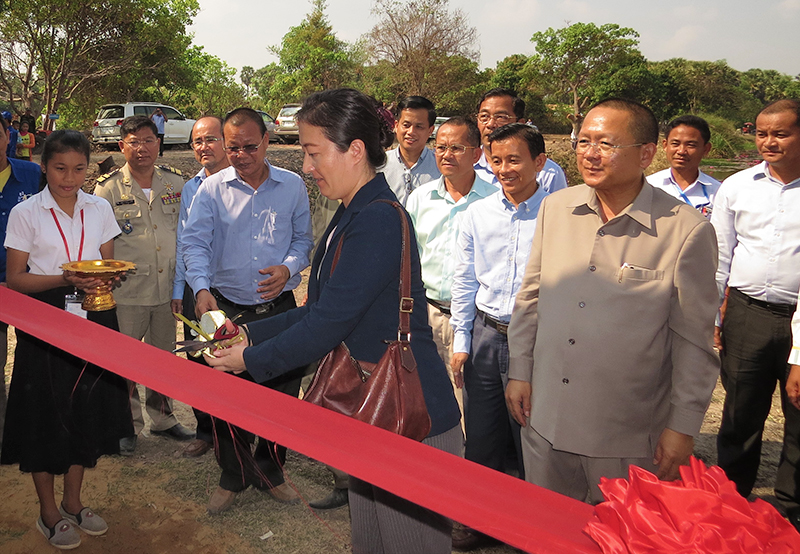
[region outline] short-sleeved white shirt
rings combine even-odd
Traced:
[[[82,232],[81,209],[84,213],[84,245],[81,259],[88,260],[101,259],[100,246],[120,234],[120,229],[117,223],[111,206],[105,199],[87,194],[79,189],[73,217],[69,217],[57,204],[48,187],[14,207],[10,212],[4,246],[29,253],[28,265],[30,273],[40,275],[58,275],[62,273],[61,265],[70,261],[77,261]],[[68,259],[64,241],[51,213],[52,207],[66,239],[70,255]]]

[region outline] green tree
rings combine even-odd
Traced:
[[[250,89],[255,71],[253,67],[249,66],[244,66],[241,70],[240,75],[240,79],[242,83],[245,87],[245,93],[246,97],[250,97]]]
[[[187,83],[162,83],[152,91],[152,96],[158,100],[173,105],[189,117],[196,118],[206,115],[215,115],[220,116],[233,109],[241,106],[246,102],[244,88],[235,81],[236,69],[229,66],[217,57],[204,52],[202,47],[194,46],[187,50],[183,62],[187,67],[187,71],[193,78]]]
[[[354,77],[355,65],[351,48],[347,43],[337,38],[325,14],[325,0],[312,0],[312,10],[298,26],[291,28],[283,38],[280,46],[269,49],[280,58],[277,64],[271,64],[253,73],[253,85],[263,102],[274,112],[282,103],[299,101],[312,92],[342,86],[350,83]]]
[[[661,62],[655,62],[653,66],[668,73],[686,96],[688,110],[692,113],[704,112],[718,115],[731,120],[738,125],[754,117],[763,104],[750,92],[742,89],[742,74],[728,65],[724,60],[713,61],[692,61],[679,58],[675,58]]]
[[[25,108],[37,103],[42,105],[46,114],[56,113],[62,105],[87,88],[106,79],[127,75],[154,73],[171,62],[191,41],[185,30],[198,10],[197,0],[86,0],[79,2],[68,0],[29,0],[23,3],[13,2],[6,13],[5,24],[0,30],[0,84],[13,105],[17,97]]]
[[[462,85],[452,78],[462,78],[466,62],[475,62],[473,79],[477,74],[477,63],[479,56],[476,48],[477,30],[469,25],[467,17],[461,9],[449,10],[449,0],[376,0],[371,11],[380,20],[365,37],[365,44],[372,63],[379,66],[382,60],[391,64],[393,81],[401,92],[398,96],[421,95],[433,100],[437,97],[442,97]],[[444,79],[443,75],[449,75],[452,79]]]
[[[743,89],[763,104],[766,104],[781,99],[795,96],[798,91],[798,81],[787,75],[774,70],[751,69],[741,74],[741,85]]]
[[[592,104],[610,96],[624,97],[634,99],[650,107],[660,121],[667,121],[686,111],[688,107],[688,99],[683,88],[677,83],[671,73],[658,66],[648,63],[641,55],[638,60],[629,60],[617,66],[612,66],[609,71],[595,77],[591,83],[592,99]]]
[[[606,24],[599,26],[592,23],[576,23],[561,29],[550,28],[545,31],[535,33],[530,40],[535,44],[536,52],[531,58],[528,66],[530,73],[530,80],[541,87],[543,91],[555,96],[568,95],[573,112],[577,116],[590,100],[592,93],[590,85],[593,79],[615,66],[619,67],[627,62],[634,63],[641,58],[637,48],[639,35],[634,29],[621,27],[615,24]]]
[[[498,61],[490,79],[489,84],[491,88],[506,88],[521,93],[528,88],[529,83],[526,74],[526,70],[529,60],[527,56],[520,54],[515,54]]]

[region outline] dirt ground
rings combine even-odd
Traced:
[[[266,494],[250,489],[239,495],[231,510],[218,516],[208,516],[205,507],[209,496],[216,486],[220,471],[211,452],[198,459],[181,458],[183,444],[162,437],[150,436],[146,426],[133,457],[103,457],[95,469],[86,471],[83,500],[109,522],[110,530],[104,537],[83,537],[80,553],[163,554],[339,553],[349,552],[349,512],[345,509],[316,514],[304,503],[291,506],[280,504]],[[30,477],[19,472],[16,467],[0,466],[0,489],[4,497],[0,507],[0,553],[17,554],[52,551],[34,526],[38,513],[38,505]],[[754,494],[774,503],[772,486],[781,449],[783,419],[777,394],[765,430],[762,464]],[[288,480],[300,493],[306,502],[327,495],[333,481],[323,465],[291,451],[286,466]],[[724,391],[718,384],[694,453],[708,464],[716,463],[715,437],[719,426]],[[267,152],[272,163],[300,172],[299,147],[271,145]],[[167,150],[163,161],[184,171],[188,179],[199,170],[190,150]],[[176,401],[175,412],[184,425],[194,428],[194,418],[188,406]],[[111,155],[120,166],[124,161],[120,152],[102,152],[91,155],[93,164]],[[13,364],[13,335],[10,330],[9,361],[4,373],[6,387],[10,381]],[[499,546],[476,551],[480,553],[513,553],[513,548]],[[57,499],[61,484],[56,480]]]

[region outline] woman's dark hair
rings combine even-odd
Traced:
[[[84,155],[88,163],[90,159],[90,143],[84,134],[74,130],[58,130],[51,133],[45,141],[41,157],[41,164],[45,168],[53,155],[63,153],[74,151]],[[41,190],[47,185],[46,175],[43,171],[39,188]]]
[[[369,163],[374,170],[386,163],[385,148],[390,147],[394,139],[393,130],[389,128],[384,118],[379,116],[377,110],[381,105],[374,99],[354,89],[343,88],[323,91],[312,94],[304,101],[301,109],[296,115],[296,120],[320,128],[327,139],[334,143],[341,152],[347,151],[353,141],[359,139],[364,143]]]

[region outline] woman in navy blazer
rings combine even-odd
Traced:
[[[305,155],[303,170],[314,177],[323,196],[343,201],[324,234],[313,261],[306,305],[273,317],[247,325],[251,343],[216,352],[218,358],[207,358],[210,365],[225,371],[247,370],[258,383],[319,359],[344,340],[355,359],[376,363],[386,350],[386,341],[397,338],[398,302],[402,231],[396,209],[375,199],[396,200],[383,175],[375,170],[386,162],[382,144],[392,133],[381,121],[370,98],[352,89],[336,89],[310,95],[297,115],[301,143]],[[351,476],[350,495],[353,552],[451,553],[451,523],[445,518]],[[459,412],[447,373],[433,341],[425,309],[414,309],[411,319],[411,344],[432,425],[426,443],[459,456],[462,445]],[[411,291],[415,306],[424,308],[426,303],[415,236],[411,233],[412,278]],[[331,275],[332,255],[341,236],[345,238],[338,264]]]

